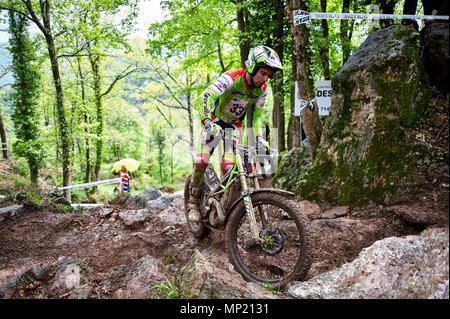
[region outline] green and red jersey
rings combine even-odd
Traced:
[[[202,100],[199,106],[200,119],[203,122],[207,117],[213,120],[217,118],[230,124],[242,122],[249,106],[254,105],[253,120],[253,125],[255,136],[262,136],[262,130],[263,126],[261,117],[268,90],[266,82],[261,88],[250,88],[244,79],[246,70],[242,69],[239,70],[231,70],[221,75],[218,79],[202,92]]]

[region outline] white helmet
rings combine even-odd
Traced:
[[[253,77],[255,75],[260,67],[263,67],[271,70],[275,72],[283,69],[281,62],[277,53],[272,49],[266,46],[262,45],[258,45],[250,50],[249,54],[248,59],[245,63],[248,71]]]

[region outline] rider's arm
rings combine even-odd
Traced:
[[[265,128],[262,117],[263,109],[265,102],[267,96],[268,90],[267,84],[264,84],[263,89],[263,93],[255,104],[254,106],[253,119],[253,123],[252,121],[255,137],[255,138],[259,136],[263,137],[264,128]]]
[[[213,83],[204,90],[201,95],[202,99],[199,104],[199,111],[200,117],[202,124],[206,118],[211,119],[211,114],[214,110],[214,106],[216,102],[224,92],[231,89],[233,85],[233,79],[226,73],[224,73]]]

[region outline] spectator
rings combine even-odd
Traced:
[[[130,176],[129,173],[124,165],[122,165],[119,174],[119,176],[124,179],[123,180],[121,184],[121,194],[128,191],[129,193],[129,180]]]

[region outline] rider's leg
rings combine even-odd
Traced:
[[[241,123],[232,124],[233,128],[229,128],[225,129],[224,148],[221,167],[223,176],[233,167],[235,161],[235,157],[233,149],[235,145],[240,143],[242,130],[241,129]],[[235,135],[235,139],[231,139],[233,134]]]
[[[201,222],[200,199],[203,182],[204,178],[204,174],[208,165],[210,157],[213,153],[215,148],[218,144],[218,138],[213,136],[209,136],[204,129],[201,134],[199,151],[196,156],[194,160],[194,164],[193,169],[191,180],[191,185],[188,211],[189,209],[188,217],[190,222]]]

